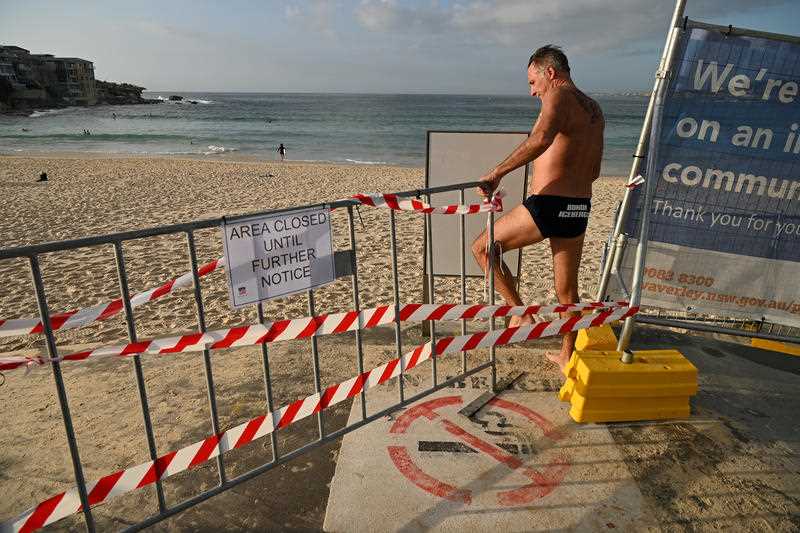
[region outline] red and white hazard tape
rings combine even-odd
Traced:
[[[53,330],[63,330],[81,327],[96,321],[101,321],[120,313],[124,308],[122,298],[109,302],[86,308],[50,315],[50,322]],[[192,272],[188,272],[157,287],[137,294],[130,298],[131,307],[133,308],[171,293],[178,289],[191,286],[193,282]],[[0,319],[0,337],[43,333],[44,329],[42,323],[39,319],[31,318],[29,319]],[[202,277],[225,265],[224,257],[205,264],[198,268],[198,276]]]
[[[628,181],[626,185],[626,188],[632,189],[637,187],[645,182],[645,180],[642,175],[638,175],[634,177],[631,177]]]
[[[90,506],[97,505],[115,496],[129,492],[193,467],[228,451],[242,447],[257,439],[345,400],[356,396],[363,391],[381,384],[420,364],[434,356],[492,346],[497,346],[563,334],[612,322],[634,315],[639,309],[624,307],[589,315],[564,318],[523,327],[481,332],[469,335],[442,338],[436,342],[435,350],[427,343],[402,356],[346,381],[329,387],[320,394],[316,393],[274,411],[250,420],[233,428],[140,465],[116,472],[86,485]],[[0,525],[0,530],[31,531],[78,512],[82,509],[77,486],[42,502],[18,516]]]
[[[501,195],[495,195],[492,199],[479,204],[470,204],[464,205],[460,204],[444,206],[434,207],[416,198],[401,199],[396,194],[357,194],[351,198],[358,201],[362,204],[374,207],[380,207],[403,211],[413,211],[422,213],[441,214],[461,214],[466,215],[493,211],[498,212],[503,211]]]
[[[370,328],[391,323],[395,320],[394,306],[383,306],[358,312],[352,311],[285,320],[184,335],[146,340],[128,344],[107,346],[62,356],[57,361],[76,361],[102,357],[125,357],[137,354],[169,354],[246,346],[325,335]],[[399,321],[452,320],[528,315],[540,315],[564,312],[626,307],[628,302],[585,302],[587,303],[521,306],[463,305],[449,304],[404,304],[399,307]],[[0,358],[0,371],[45,364],[49,362],[48,358],[15,356]]]

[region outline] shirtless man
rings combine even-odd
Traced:
[[[503,176],[532,161],[534,174],[527,199],[496,222],[494,229],[495,248],[493,255],[496,288],[509,305],[524,305],[516,289],[512,273],[499,256],[499,249],[506,252],[549,239],[552,253],[556,296],[560,303],[578,303],[578,272],[591,203],[592,183],[599,176],[603,145],[604,117],[598,104],[579,90],[572,82],[567,58],[557,46],[548,45],[536,50],[530,59],[527,72],[531,96],[541,99],[541,111],[528,139],[519,145],[506,159],[481,178],[480,194],[487,197],[498,187]],[[547,354],[548,358],[563,370],[573,351],[577,333],[564,335],[561,352],[557,355]],[[487,235],[485,231],[473,242],[472,253],[485,272],[488,268]],[[510,327],[530,324],[534,319],[529,315],[511,318]]]

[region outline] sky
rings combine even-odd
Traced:
[[[135,83],[153,91],[510,94],[527,95],[526,66],[531,52],[545,43],[560,44],[569,57],[574,81],[585,90],[599,93],[650,89],[674,5],[672,0],[297,0],[162,1],[140,0],[70,1],[0,0],[0,44],[20,46],[34,52],[93,60],[97,79]],[[798,34],[800,0],[687,0],[686,14],[692,19],[777,33]]]

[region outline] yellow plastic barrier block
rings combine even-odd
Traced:
[[[796,356],[800,356],[800,345],[763,339],[751,338],[751,346],[759,348],[774,351]]]
[[[579,351],[592,350],[616,350],[617,344],[617,339],[610,325],[604,325],[602,326],[579,330],[576,340],[575,346],[575,350]]]
[[[678,350],[652,350],[635,352],[633,364],[621,363],[619,351],[575,351],[566,369],[567,380],[559,392],[559,399],[571,402],[570,416],[577,422],[623,421],[686,417],[689,413],[689,397],[697,393],[697,370]]]
[[[573,420],[580,423],[649,420],[657,420],[677,418],[688,418],[690,414],[689,396],[669,397],[611,398],[587,398],[577,393],[573,395],[569,412]]]

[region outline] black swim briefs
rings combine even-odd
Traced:
[[[572,238],[580,236],[585,232],[591,207],[590,198],[575,198],[551,195],[539,195],[533,194],[522,203],[527,208],[540,231],[545,238],[555,237],[560,238]]]

